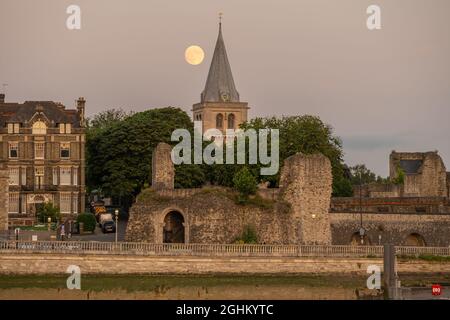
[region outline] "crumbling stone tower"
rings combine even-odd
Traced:
[[[286,159],[281,173],[280,182],[281,194],[284,200],[291,204],[292,214],[292,223],[289,227],[290,239],[289,243],[306,244],[316,244],[327,245],[331,244],[331,235],[329,213],[330,201],[332,190],[332,176],[330,159],[321,154],[307,155],[297,154]]]
[[[152,188],[156,190],[167,189],[174,189],[174,182],[175,172],[173,163],[171,157],[171,153],[172,147],[165,143],[159,143],[153,152],[152,159]]]

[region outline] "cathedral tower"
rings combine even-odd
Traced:
[[[220,22],[219,27],[219,33],[215,49],[204,90],[201,95],[201,102],[193,105],[193,117],[194,121],[202,121],[203,125],[203,132],[209,129],[214,128],[220,129],[225,133],[225,129],[238,129],[240,124],[247,121],[248,103],[240,101],[239,93],[236,89],[227,55],[222,33],[222,25]]]

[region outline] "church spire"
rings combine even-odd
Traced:
[[[240,102],[239,94],[236,89],[227,55],[222,33],[222,14],[220,14],[219,29],[219,33],[207,80],[204,90],[201,95],[201,102]]]

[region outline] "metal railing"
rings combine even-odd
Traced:
[[[266,245],[234,244],[164,244],[121,242],[117,243],[113,242],[61,241],[0,241],[0,254],[13,253],[51,253],[78,254],[119,255],[171,256],[213,256],[244,257],[346,257],[383,258],[383,246],[359,246],[337,245]],[[450,256],[450,248],[412,247],[396,247],[398,255],[412,255],[417,256],[425,254],[430,255]]]

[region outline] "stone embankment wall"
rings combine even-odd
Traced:
[[[362,215],[362,221],[363,227],[366,231],[366,236],[369,244],[374,245],[393,243],[397,245],[416,245],[407,241],[412,237],[420,239],[423,239],[424,243],[417,243],[421,246],[424,245],[434,247],[446,247],[450,245],[449,231],[450,229],[450,215],[405,214],[365,214]],[[358,213],[330,213],[333,245],[349,245],[359,231],[361,224],[361,215]]]
[[[278,257],[274,258],[266,257],[261,258],[225,257],[154,257],[91,255],[82,256],[53,254],[1,254],[0,259],[0,274],[65,274],[68,266],[75,265],[80,267],[82,274],[227,274],[285,274],[320,273],[324,274],[337,273],[366,275],[368,265],[379,265],[382,269],[383,265],[382,259],[360,258],[284,258]],[[398,272],[411,273],[450,273],[450,263],[440,263],[415,260],[408,262],[398,261]]]

